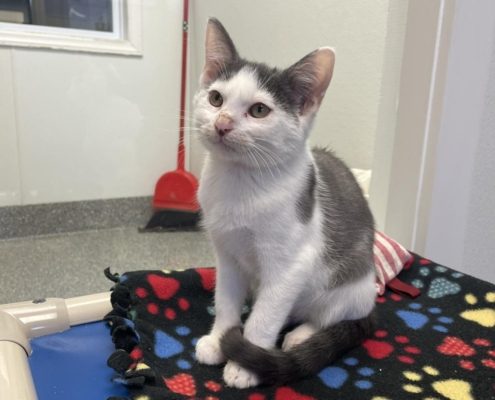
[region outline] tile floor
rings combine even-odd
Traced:
[[[139,233],[136,227],[120,227],[120,228],[89,230],[71,233],[43,235],[0,240],[0,304],[9,303],[43,297],[70,297],[106,291],[113,285],[103,276],[103,270],[110,266],[112,271],[122,273],[126,271],[144,269],[184,268],[198,266],[214,266],[214,256],[208,239],[203,232],[143,233]]]

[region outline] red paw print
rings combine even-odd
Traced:
[[[379,330],[375,332],[375,338],[364,341],[362,345],[366,350],[369,356],[374,359],[384,359],[389,357],[396,352],[398,346],[401,350],[402,354],[395,355],[400,362],[407,364],[413,364],[415,361],[413,356],[421,353],[421,351],[418,347],[410,345],[410,340],[405,336],[395,336],[393,340],[382,340],[388,337],[388,332],[384,330]]]
[[[164,276],[156,273],[152,273],[147,276],[147,281],[150,287],[149,288],[141,287],[136,287],[134,294],[139,298],[143,300],[147,299],[149,301],[146,305],[146,309],[148,313],[156,316],[161,314],[170,320],[174,320],[177,316],[178,310],[186,311],[189,309],[190,305],[189,301],[182,297],[176,298],[176,295],[180,288],[180,282],[171,276]],[[164,306],[163,302],[167,302],[167,306]],[[158,304],[161,300],[161,306]]]
[[[441,344],[437,347],[437,351],[442,354],[448,356],[461,357],[459,364],[461,368],[471,371],[475,371],[476,367],[473,361],[466,358],[476,355],[480,351],[485,352],[486,357],[481,360],[481,364],[485,367],[495,369],[495,349],[491,341],[487,339],[478,338],[472,341],[473,346],[457,337],[448,336],[443,339]]]
[[[169,378],[164,378],[164,382],[170,391],[183,395],[188,396],[194,396],[196,393],[196,387],[194,379],[190,374],[181,373]]]

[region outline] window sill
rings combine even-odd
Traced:
[[[10,32],[4,31],[0,33],[0,46],[13,46],[37,48],[46,48],[58,50],[118,54],[124,55],[137,56],[142,55],[142,50],[140,44],[132,42],[128,40],[85,37],[73,36],[62,36],[46,34],[39,32]]]
[[[96,33],[95,35],[88,34],[88,31],[81,31],[75,30],[47,28],[40,26],[33,29],[33,26],[28,26],[27,30],[16,24],[0,23],[0,46],[40,48],[46,48],[56,50],[97,53],[115,54],[133,56],[142,56],[141,10],[141,0],[135,0],[126,2],[125,12],[126,16],[121,37],[114,37],[111,35],[104,35]]]

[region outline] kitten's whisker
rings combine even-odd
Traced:
[[[270,157],[275,163],[275,161],[281,163],[283,162],[283,160],[279,155],[274,152],[270,151],[267,147],[256,144],[256,147],[263,151],[266,154],[272,157]],[[263,140],[267,143],[271,143],[271,142],[267,140]]]
[[[282,176],[281,165],[283,165],[283,159],[274,152],[270,152],[267,148],[261,147],[262,150],[265,154],[268,157],[273,161],[273,165],[277,170],[277,171],[280,177],[281,174]]]
[[[258,142],[263,142],[267,143],[272,144],[272,141],[269,140],[264,138],[257,137],[256,140]],[[285,148],[289,150],[294,150],[296,149],[296,145],[294,144],[284,144]],[[282,161],[282,159],[279,160]]]
[[[254,152],[254,154],[259,155],[260,161],[264,164],[266,168],[270,173],[273,179],[275,178],[271,169],[269,165],[263,156],[263,155],[259,150],[257,147],[253,146],[252,149]]]
[[[178,128],[169,128],[165,129],[162,129],[161,131],[169,133],[170,132],[176,133],[178,132]],[[184,129],[193,133],[201,131],[197,128],[193,128],[185,127]]]
[[[185,121],[192,123],[195,123],[196,122],[196,118],[192,116],[186,116],[182,117],[178,116],[177,118],[180,120]]]
[[[267,160],[272,162],[270,163],[266,162],[268,168],[272,174],[273,176],[272,169],[273,167],[276,168],[279,176],[282,174],[280,167],[280,165],[283,161],[279,156],[272,152],[271,152],[266,148],[262,146],[260,146],[255,143],[252,148],[256,148],[261,157],[263,157],[263,155],[269,159]]]
[[[260,166],[254,154],[252,154],[250,149],[248,149],[247,153],[246,153],[250,159],[254,161],[257,167],[260,174],[261,179],[263,180],[263,174]]]
[[[273,177],[273,170],[276,169],[276,173],[281,177],[282,173],[280,166],[283,162],[283,161],[279,156],[272,152],[271,152],[266,148],[257,144],[254,144],[253,147],[255,147],[267,166]]]

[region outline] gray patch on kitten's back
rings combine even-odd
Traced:
[[[315,148],[313,154],[318,173],[317,176],[316,195],[322,207],[324,219],[323,230],[325,241],[324,263],[333,271],[333,281],[329,283],[331,287],[339,286],[356,280],[368,274],[374,267],[373,251],[374,235],[374,224],[371,212],[359,186],[349,168],[329,151],[325,149]]]
[[[315,189],[316,179],[314,165],[311,164],[308,169],[305,185],[297,201],[297,206],[298,218],[303,224],[307,224],[311,218],[313,214],[315,203]]]

